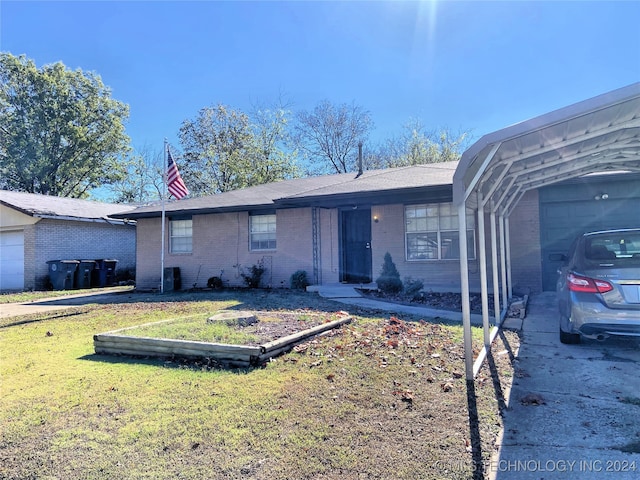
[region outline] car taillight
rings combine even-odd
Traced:
[[[572,273],[567,276],[567,283],[569,290],[578,292],[595,293],[605,293],[613,290],[612,284],[606,281],[582,276]]]

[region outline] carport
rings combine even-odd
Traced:
[[[458,210],[460,253],[460,264],[466,379],[471,382],[477,373],[506,314],[512,294],[509,217],[526,191],[594,173],[617,172],[640,172],[640,82],[628,86],[569,106],[484,136],[464,152],[454,176],[453,201]],[[471,334],[468,254],[466,213],[469,209],[478,215],[478,256],[481,290],[484,339],[484,345],[474,365]],[[495,327],[490,331],[488,296],[488,267],[492,268],[492,284],[494,296]],[[486,246],[485,233],[488,227],[490,236],[490,247]]]

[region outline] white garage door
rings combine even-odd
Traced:
[[[10,232],[0,232],[0,290],[22,290],[24,287],[24,235],[23,231],[12,231]]]

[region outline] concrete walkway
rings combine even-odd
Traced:
[[[354,285],[344,284],[329,284],[331,285],[312,286],[308,287],[306,291],[313,292],[317,292],[320,296],[340,302],[345,304],[372,310],[379,310],[388,312],[392,314],[404,313],[418,316],[434,318],[440,318],[448,320],[462,322],[462,317],[461,312],[442,310],[426,307],[399,304],[377,300],[365,297],[359,293]],[[482,315],[472,314],[471,319],[472,324],[478,325],[482,325]],[[377,284],[366,284],[357,287],[363,289],[368,289],[377,288]]]
[[[559,342],[557,308],[554,293],[544,293],[531,298],[522,331],[523,340],[515,362],[515,375],[508,399],[508,408],[504,416],[504,431],[499,443],[499,452],[486,470],[496,479],[546,480],[571,478],[582,479],[640,479],[640,338],[610,339],[604,342],[585,340],[579,345],[564,345]],[[625,453],[625,448],[637,453]]]

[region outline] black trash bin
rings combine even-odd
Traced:
[[[164,267],[164,285],[163,292],[175,291],[180,290],[181,286],[180,267]]]
[[[92,287],[92,273],[96,266],[96,262],[93,260],[80,260],[78,267],[75,273],[75,287],[81,289],[86,289]]]
[[[92,273],[92,286],[97,287],[104,287],[113,286],[115,283],[115,271],[118,260],[110,259],[99,259],[95,261],[95,268]]]
[[[68,290],[74,288],[75,280],[75,273],[80,262],[76,260],[54,260],[46,262],[49,266],[49,277],[54,290]]]

